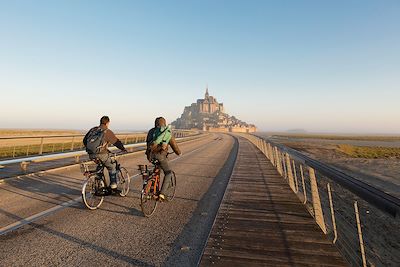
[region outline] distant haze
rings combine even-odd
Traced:
[[[224,104],[226,112],[258,127],[260,131],[283,131],[301,129],[308,132],[357,133],[400,133],[400,34],[400,1],[294,1],[289,3],[278,1],[146,1],[142,2],[130,1],[104,2],[92,1],[5,1],[0,4],[0,25],[8,25],[0,28],[0,128],[86,129],[97,124],[101,115],[110,115],[112,129],[141,130],[152,127],[155,116],[165,116],[169,123],[179,117],[185,107],[203,96],[207,83],[211,94]]]

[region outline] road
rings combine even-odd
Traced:
[[[140,210],[139,190],[141,186],[141,179],[137,175],[136,165],[146,163],[143,151],[121,158],[120,162],[134,177],[131,184],[131,191],[127,197],[107,197],[100,210],[90,211],[85,208],[79,199],[81,186],[83,178],[78,166],[17,179],[12,179],[0,185],[0,233],[4,231],[0,238],[0,266],[88,266],[99,265],[126,266],[130,265],[145,266],[191,266],[196,265],[200,257],[231,173],[237,152],[237,143],[232,136],[221,134],[212,134],[204,138],[180,144],[184,156],[177,158],[171,157],[171,166],[176,171],[178,182],[176,198],[172,202],[160,204],[152,218],[144,218]],[[6,233],[7,226],[23,224],[29,218],[34,221]]]

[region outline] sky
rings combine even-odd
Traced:
[[[313,132],[374,133],[400,134],[400,1],[355,1],[251,1],[77,1],[0,1],[0,128],[86,129],[97,124],[101,115],[110,115],[112,129],[129,130],[141,130],[151,127],[156,116],[163,116],[170,122],[180,116],[184,107],[203,97],[207,83],[211,94],[224,104],[227,113],[257,126],[260,131],[284,131],[294,129],[302,129]]]

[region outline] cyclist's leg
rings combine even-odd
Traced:
[[[117,188],[116,177],[117,173],[116,166],[116,162],[112,160],[112,159],[109,154],[99,154],[98,157],[102,162],[103,164],[107,169],[109,173],[110,181],[110,186],[112,189],[116,189]]]
[[[164,177],[160,193],[164,195],[166,190],[170,188],[171,186],[172,180],[171,182],[172,175],[172,171],[170,167],[169,166],[168,160],[166,158],[162,160],[160,160],[160,167],[163,171],[164,173]]]

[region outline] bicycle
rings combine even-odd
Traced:
[[[141,201],[141,209],[145,217],[150,217],[154,212],[156,210],[157,204],[160,200],[159,200],[158,196],[160,192],[160,174],[161,170],[160,168],[160,164],[158,160],[153,160],[152,162],[153,166],[149,168],[149,165],[138,165],[141,174],[143,179],[143,186],[140,199]],[[172,171],[171,182],[171,186],[167,190],[165,196],[167,201],[172,201],[175,195],[176,187],[176,177],[175,172]],[[174,153],[167,152],[167,156]]]
[[[106,184],[104,172],[105,167],[99,160],[98,162],[94,161],[96,165],[90,162],[81,164],[81,170],[86,178],[83,184],[81,194],[82,192],[82,199],[87,208],[94,210],[100,207],[104,200],[105,196],[113,194],[115,192],[119,193],[119,195],[123,197],[127,195],[129,191],[130,177],[128,172],[125,168],[120,165],[116,159],[116,154],[114,154],[111,159],[116,163],[117,175],[117,190],[113,190],[108,186]]]

